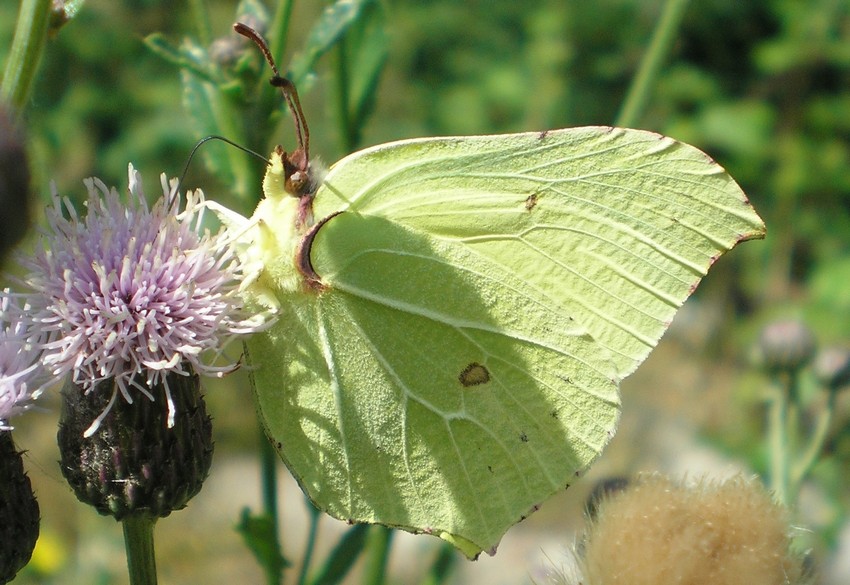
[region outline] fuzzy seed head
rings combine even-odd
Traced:
[[[581,561],[584,585],[798,585],[804,580],[801,559],[790,552],[789,526],[785,510],[778,506],[758,483],[739,478],[718,484],[705,482],[693,487],[682,486],[662,477],[652,476],[638,482],[628,489],[602,502],[590,530]]]

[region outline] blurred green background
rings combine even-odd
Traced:
[[[654,355],[624,386],[624,416],[621,431],[590,477],[648,470],[675,471],[704,469],[687,457],[707,448],[718,461],[753,472],[765,472],[764,454],[758,444],[763,416],[760,391],[765,381],[750,361],[750,347],[761,325],[778,316],[804,319],[822,345],[848,343],[850,327],[850,4],[842,0],[706,0],[691,3],[639,126],[694,144],[709,153],[738,180],[768,225],[768,239],[738,248],[716,266]],[[315,156],[331,163],[353,149],[401,138],[454,134],[488,134],[614,122],[664,3],[646,0],[546,1],[389,0],[367,3],[358,21],[319,54],[309,53],[312,32],[328,2],[295,1],[281,69],[296,71]],[[196,111],[204,96],[218,96],[238,109],[270,74],[254,53],[243,70],[222,56],[222,76],[205,89],[145,44],[145,38],[160,32],[161,47],[207,49],[216,38],[231,39],[237,1],[207,0],[211,39],[199,39],[197,15],[186,4],[151,0],[87,0],[78,15],[50,39],[24,117],[39,208],[47,201],[52,180],[61,194],[81,199],[83,178],[94,175],[110,184],[125,185],[128,161],[140,169],[152,194],[160,172],[179,176],[196,141],[210,133]],[[216,421],[217,456],[209,486],[186,510],[161,523],[157,541],[164,583],[260,582],[259,572],[231,529],[242,505],[257,505],[255,456],[258,435],[244,377],[210,384],[209,398]],[[58,473],[50,428],[59,409],[48,399],[47,410],[25,416],[15,436],[21,448],[31,450],[30,467],[43,501],[43,539],[36,560],[17,582],[71,583],[123,581],[123,553],[118,526],[75,503]],[[464,565],[457,582],[517,583],[540,578],[542,549],[556,564],[572,541],[585,487],[577,487],[513,530],[495,559]],[[848,401],[840,399],[832,436],[801,503],[801,523],[812,528],[817,563],[827,568],[850,504]],[[191,163],[185,186],[201,186],[209,197],[248,213],[260,194],[260,165],[239,151],[212,144],[208,155]],[[296,145],[288,115],[270,119],[249,104],[239,117],[228,117],[220,134],[265,153],[278,142],[290,151]],[[5,62],[19,3],[0,2],[0,62]],[[432,550],[430,539],[420,538],[400,546],[401,564]],[[284,542],[295,559],[301,532],[291,535],[284,520]],[[681,462],[658,446],[681,440]],[[223,159],[241,160],[248,172],[214,166]],[[300,507],[300,497],[291,484],[284,497]],[[496,562],[520,563],[521,572],[510,572]],[[197,109],[191,116],[184,107],[186,97]],[[285,112],[281,98],[273,97],[277,112]],[[527,538],[529,545],[513,545],[511,538]]]

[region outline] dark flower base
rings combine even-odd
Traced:
[[[168,381],[176,411],[174,426],[167,428],[167,405],[164,387],[158,386],[150,389],[154,402],[135,390],[135,399],[132,405],[119,395],[111,409],[93,435],[87,438],[82,435],[106,407],[115,390],[112,379],[99,384],[86,396],[81,388],[69,382],[62,388],[63,406],[58,434],[62,472],[80,500],[95,507],[99,513],[121,520],[130,515],[147,515],[151,517],[165,517],[173,511],[184,508],[190,499],[199,492],[211,466],[213,449],[211,420],[206,411],[197,375],[185,376],[170,374]]]
[[[0,583],[6,583],[12,580],[19,570],[29,562],[39,534],[40,510],[32,489],[30,480],[24,471],[21,453],[16,450],[10,431],[0,431]]]

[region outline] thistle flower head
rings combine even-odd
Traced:
[[[21,306],[18,296],[5,289],[0,292],[0,431],[11,430],[10,419],[30,407],[33,401],[39,396],[50,381],[39,361],[40,352],[39,347],[42,336],[34,330],[32,321],[27,314],[27,305]]]
[[[200,229],[205,205],[201,191],[188,192],[184,206],[173,180],[170,185],[162,175],[163,196],[149,207],[144,194],[139,173],[129,166],[129,195],[126,201],[97,178],[84,181],[89,193],[86,216],[81,218],[69,200],[53,193],[53,205],[47,209],[48,230],[43,235],[43,244],[26,264],[30,271],[25,282],[37,292],[34,319],[49,337],[45,345],[43,363],[54,376],[72,375],[72,381],[86,392],[92,392],[101,380],[115,379],[114,389],[131,404],[135,390],[154,400],[149,388],[165,383],[169,410],[169,426],[173,423],[173,405],[167,389],[168,374],[190,375],[191,371],[217,376],[235,369],[236,363],[223,366],[208,365],[203,355],[219,356],[225,343],[235,335],[253,332],[263,324],[242,311],[237,294],[242,268],[227,241],[227,231],[213,235]],[[87,432],[94,432],[107,409]]]

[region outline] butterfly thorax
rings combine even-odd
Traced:
[[[253,248],[263,267],[261,275],[252,286],[257,297],[266,299],[276,291],[295,293],[304,291],[304,273],[297,267],[296,258],[299,245],[314,223],[312,208],[313,197],[319,181],[315,179],[311,166],[304,159],[299,149],[289,155],[278,145],[272,153],[263,183],[264,198],[258,205],[252,218],[255,223],[254,233],[250,236],[254,243]]]

